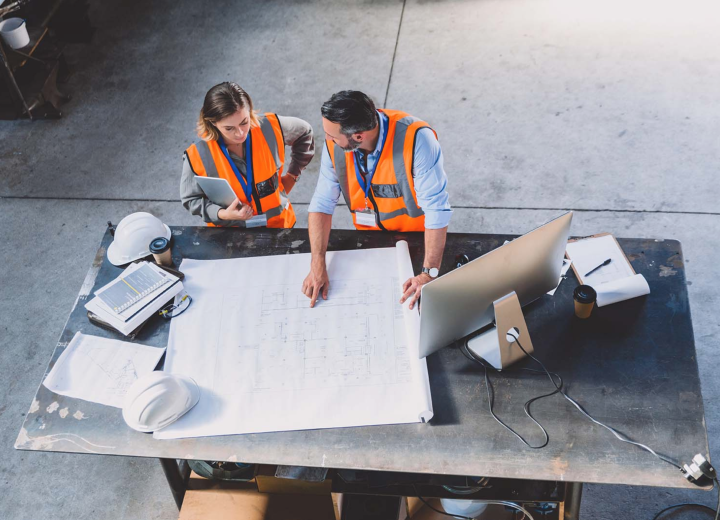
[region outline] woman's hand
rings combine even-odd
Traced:
[[[281,177],[282,186],[286,194],[289,194],[294,187],[297,181],[296,178],[288,174],[286,174]]]
[[[218,210],[218,218],[222,220],[238,220],[245,221],[250,219],[253,215],[253,211],[251,205],[243,205],[237,197],[228,208]]]

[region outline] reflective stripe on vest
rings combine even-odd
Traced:
[[[198,175],[227,179],[240,201],[251,206],[255,215],[263,213],[267,216],[268,227],[280,228],[294,226],[296,219],[293,208],[288,201],[286,209],[282,202],[288,200],[281,181],[283,170],[285,152],[282,131],[277,116],[269,113],[259,117],[259,127],[251,127],[251,156],[252,163],[254,180],[253,197],[248,200],[231,166],[216,141],[200,141],[190,146],[186,151],[192,170]],[[233,225],[246,228],[244,221],[235,221]]]
[[[390,154],[383,150],[371,183],[373,197],[378,206],[379,221],[386,229],[400,231],[424,231],[424,213],[417,203],[412,173],[416,132],[422,128],[429,128],[427,123],[403,112],[382,110],[388,118],[388,137],[385,146],[393,146]],[[358,202],[359,194],[353,190],[361,190],[354,173],[354,156],[352,152],[346,152],[329,140],[325,142],[334,165],[343,197],[351,212],[364,208],[364,201],[361,207]],[[383,212],[382,206],[395,205],[384,203],[402,199],[402,207]],[[405,216],[397,222],[387,222],[394,218]],[[392,167],[389,173],[388,157],[391,157]],[[355,225],[360,229],[374,229],[363,226]],[[353,193],[357,199],[353,208]]]
[[[204,167],[206,176],[209,177],[218,178],[219,176],[218,171],[213,158],[212,153],[206,141],[200,141],[195,144],[199,155],[201,160]]]
[[[353,212],[349,192],[349,188],[347,176],[347,171],[345,155],[345,151],[340,147],[329,141],[326,141],[326,146],[328,146],[328,152],[330,152],[330,146],[332,146],[335,154],[331,154],[343,197],[352,214]]]
[[[412,116],[406,116],[397,121],[396,125],[395,136],[393,142],[393,162],[396,179],[406,206],[406,214],[413,218],[424,215],[423,211],[417,204],[414,194],[414,190],[411,190],[406,172],[410,171],[410,175],[412,175],[413,158],[410,158],[410,168],[406,169],[404,157],[405,141],[408,129],[412,124],[419,123],[411,135],[413,140],[411,150],[414,152],[415,139],[416,133],[421,127],[427,126],[424,122]],[[404,158],[398,161],[398,157]]]

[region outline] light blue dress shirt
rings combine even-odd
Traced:
[[[447,190],[447,177],[444,171],[442,151],[440,145],[431,129],[425,128],[418,131],[415,144],[413,170],[414,185],[418,203],[425,213],[425,229],[440,229],[448,226],[452,213]],[[315,191],[308,210],[310,212],[333,214],[341,193],[340,185],[326,146],[323,146],[319,177]],[[375,150],[367,156],[368,169],[372,171],[380,156],[383,139],[379,138]],[[384,135],[388,122],[387,116],[379,112],[380,137]]]

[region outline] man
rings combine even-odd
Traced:
[[[446,239],[447,228],[452,212],[447,191],[447,178],[443,168],[442,152],[435,133],[426,123],[403,112],[390,110],[377,110],[369,97],[358,91],[342,91],[333,95],[321,108],[326,144],[323,150],[318,184],[309,207],[309,233],[312,253],[311,270],[303,283],[302,292],[311,299],[310,306],[314,306],[319,296],[327,300],[329,284],[325,258],[334,209],[341,193],[351,211],[356,228],[360,230],[425,231],[425,252],[422,273],[404,282],[401,304],[408,300],[412,309],[420,295],[421,287],[438,275]]]

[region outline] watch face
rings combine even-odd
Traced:
[[[435,278],[438,276],[439,272],[438,268],[430,268],[428,273],[431,278]]]

